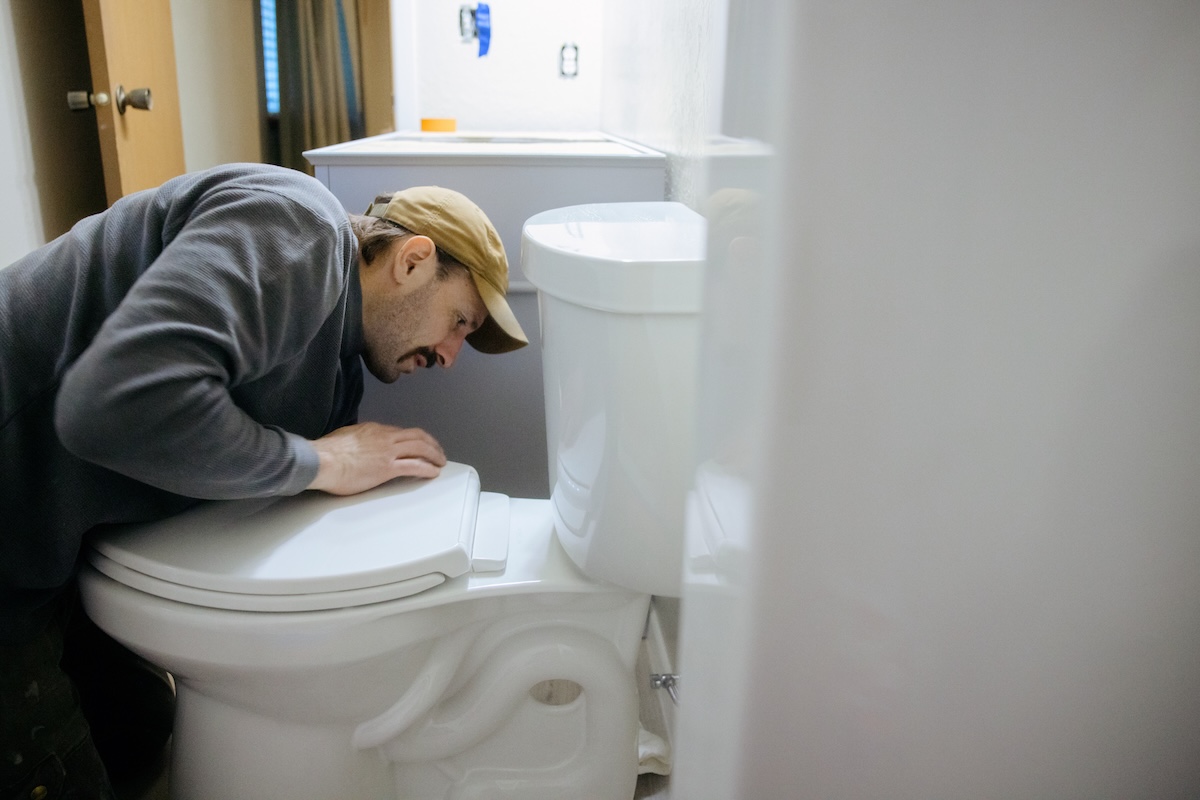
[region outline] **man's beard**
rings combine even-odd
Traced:
[[[385,319],[376,332],[382,346],[367,349],[363,355],[368,370],[380,380],[390,384],[401,376],[400,364],[411,356],[419,354],[425,357],[427,366],[432,367],[439,360],[432,348],[425,345],[414,346],[414,342],[429,312],[428,305],[438,289],[439,282],[436,278],[411,293],[390,303],[385,312]]]

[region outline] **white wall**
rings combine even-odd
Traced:
[[[417,129],[420,118],[446,117],[456,119],[458,130],[595,130],[599,124],[599,97],[603,64],[603,3],[580,0],[516,0],[491,4],[492,34],[488,55],[478,57],[478,42],[462,43],[458,28],[460,0],[432,0],[425,2],[393,1],[396,61],[409,62],[411,52],[417,80],[403,73],[397,75],[397,129]],[[579,76],[569,79],[559,76],[559,51],[566,42],[579,46]]]
[[[186,169],[190,172],[230,162],[258,162],[262,160],[262,137],[255,18],[256,3],[249,0],[171,0],[171,6]]]
[[[6,266],[44,242],[28,127],[26,123],[25,100],[17,54],[14,26],[10,0],[0,0],[0,186],[6,187],[0,193],[0,267]]]
[[[462,44],[457,29],[458,0],[392,0],[397,130],[417,129],[421,117],[453,117],[459,130],[605,130],[669,154],[668,196],[696,207],[703,201],[703,151],[707,137],[718,132],[721,83],[709,77],[723,68],[726,0],[596,0],[520,0],[492,4],[494,37],[489,55],[479,59],[476,44]],[[568,80],[558,76],[559,49],[568,41],[580,46],[579,77]]]
[[[743,395],[702,431],[712,473],[697,479],[731,536],[704,541],[714,559],[691,562],[681,645],[683,684],[674,796],[703,798],[1187,798],[1200,796],[1200,477],[1200,104],[1200,7],[1191,2],[910,3],[733,1],[737,8],[755,7],[761,48],[731,53],[741,71],[760,76],[770,140],[778,148],[765,173],[743,184],[765,220],[759,236],[725,237],[718,258],[750,270],[726,272],[728,292],[709,295],[708,330],[708,374],[701,398]],[[768,435],[727,436],[717,425],[760,424]]]
[[[712,73],[723,65],[726,0],[606,0],[604,7],[605,31],[605,67],[601,106],[601,129],[633,140],[669,154],[668,197],[699,209],[703,202],[704,186],[702,157],[708,136],[717,133],[717,112],[720,107],[721,84]]]

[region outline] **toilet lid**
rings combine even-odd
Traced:
[[[432,480],[401,478],[350,498],[309,491],[293,497],[206,503],[165,521],[117,527],[94,540],[92,563],[101,570],[115,562],[123,573],[148,577],[147,583],[240,596],[306,596],[325,593],[369,594],[374,587],[411,585],[416,591],[470,571],[480,496],[478,476],[472,467],[451,462]],[[253,603],[225,604],[221,607],[262,605]],[[269,606],[280,607],[279,598]]]

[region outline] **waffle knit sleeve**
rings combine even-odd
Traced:
[[[297,199],[244,188],[213,192],[188,211],[188,219],[104,323],[94,340],[64,375],[55,408],[55,424],[64,446],[77,456],[150,485],[182,495],[204,499],[227,499],[299,493],[317,475],[317,455],[306,438],[255,421],[232,401],[230,390],[298,357],[337,304],[347,279],[348,231]]]

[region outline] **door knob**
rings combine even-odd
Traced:
[[[124,114],[127,107],[131,107],[148,111],[152,109],[152,97],[150,88],[139,88],[133,89],[126,93],[123,86],[119,85],[116,91],[116,102],[120,113]]]
[[[85,110],[93,105],[98,106],[107,106],[110,101],[108,94],[103,92],[93,94],[86,91],[69,91],[67,94],[67,101],[68,105],[71,110]]]

